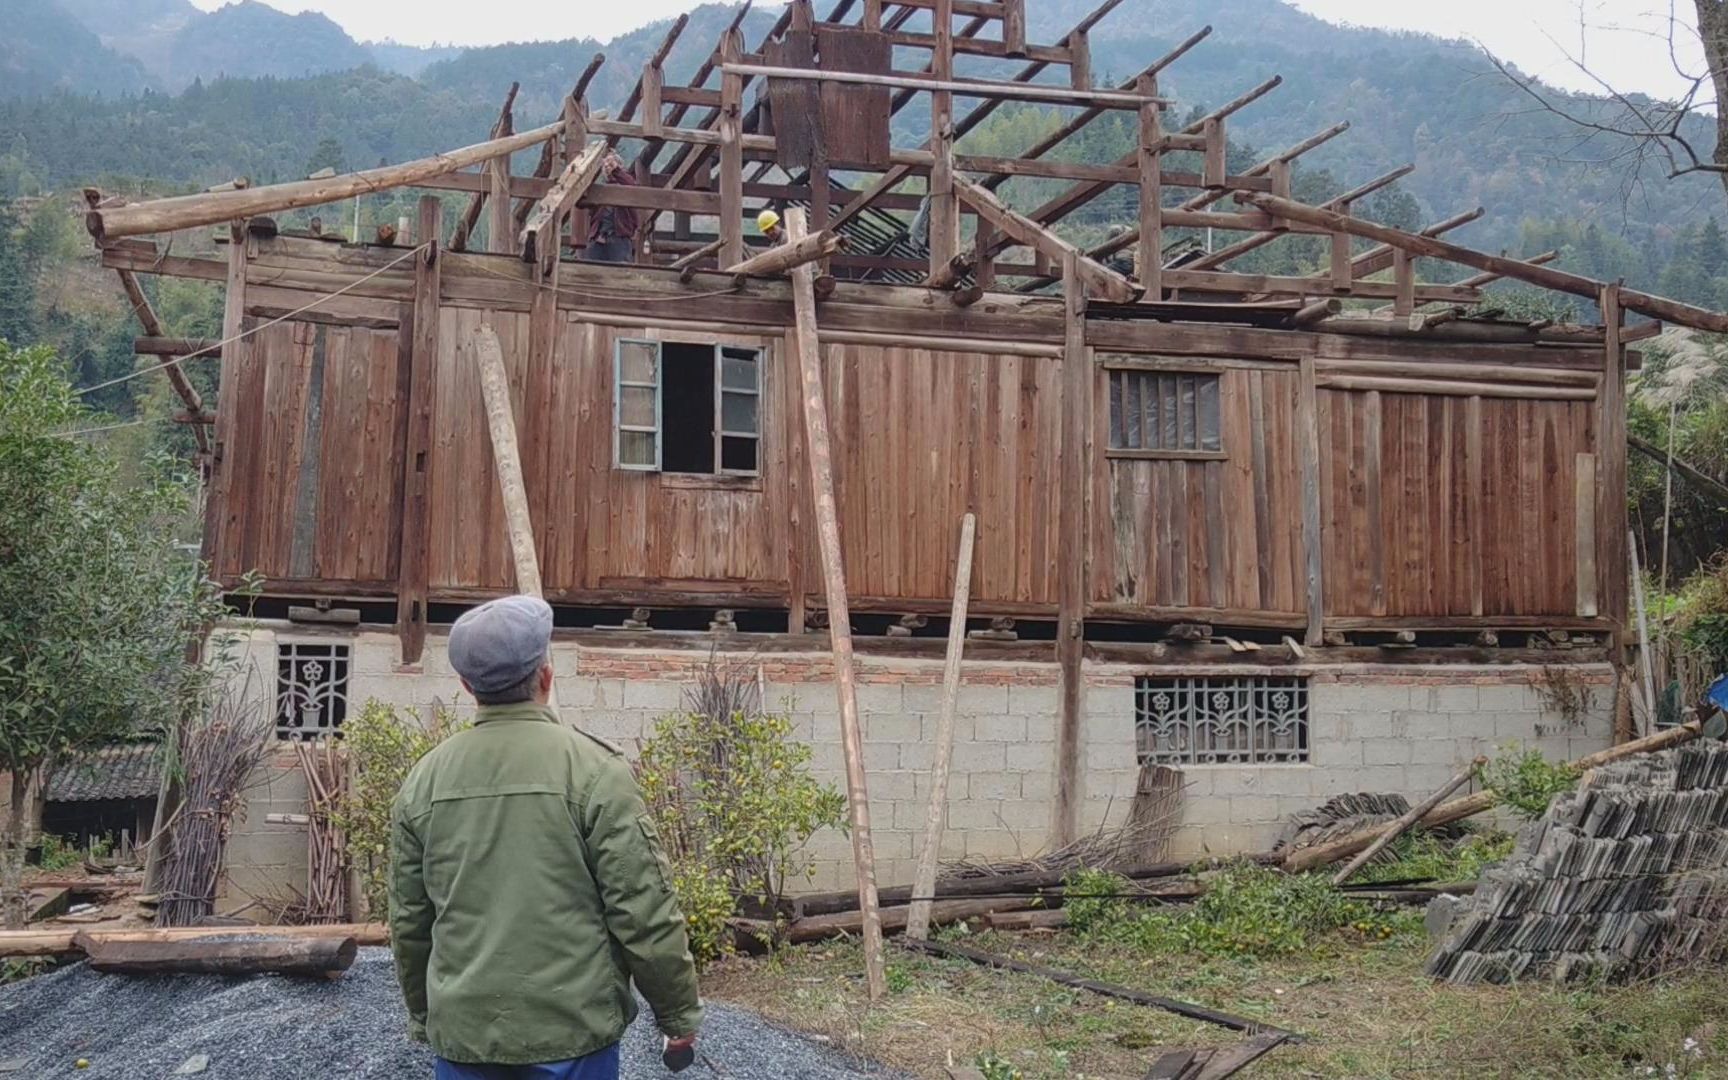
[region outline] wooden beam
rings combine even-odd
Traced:
[[[977,183],[957,177],[954,182],[957,193],[983,219],[988,221],[993,228],[1020,243],[1033,248],[1058,261],[1072,257],[1076,270],[1086,285],[1108,299],[1120,302],[1129,302],[1137,298],[1142,291],[1122,275],[1087,257],[1074,246],[1042,225],[1007,207],[992,193]]]
[[[221,351],[221,340],[209,338],[184,338],[160,336],[140,336],[133,339],[133,351],[140,355],[154,355],[164,357],[208,356],[217,357]],[[150,322],[160,328],[152,311],[150,315]],[[135,276],[126,271],[125,276],[136,282]]]
[[[316,180],[301,181],[228,192],[196,194],[89,211],[85,225],[100,245],[125,237],[201,227],[252,216],[341,201],[351,197],[403,187],[513,153],[562,134],[562,121],[526,132],[492,140],[407,163]]]
[[[724,265],[736,264],[744,260],[742,174],[742,110],[743,78],[733,62],[740,53],[742,45],[739,32],[733,29],[723,37],[721,53],[729,62],[722,64],[722,106],[719,119],[720,147],[720,205],[719,231],[723,242],[719,261]]]
[[[441,252],[438,239],[442,216],[440,199],[427,194],[419,199],[417,233],[428,238],[425,247],[416,260],[411,326],[402,328],[409,345],[398,381],[399,398],[404,404],[401,461],[401,522],[397,590],[397,632],[403,664],[419,664],[424,647],[427,625],[431,525],[430,521],[429,466],[433,443],[432,416],[435,397],[434,376],[439,345]]]
[[[124,291],[146,336],[134,340],[134,350],[142,355],[155,355],[164,365],[164,374],[194,420],[194,437],[200,454],[208,454],[211,449],[209,436],[201,422],[207,420],[202,399],[181,368],[179,358],[190,356],[220,356],[219,342],[169,338],[134,273],[121,269],[118,273]]]
[[[1186,268],[1199,270],[1216,268],[1242,255],[1265,246],[1291,230],[1285,224],[1276,228],[1267,230],[1243,239],[1193,261]],[[1407,163],[1321,204],[1325,208],[1347,213],[1351,203],[1395,182],[1415,169],[1415,165]],[[1347,245],[1343,257],[1349,258]],[[1339,275],[1335,266],[1334,277]]]
[[[907,922],[907,936],[921,940],[927,936],[930,917],[930,898],[934,895],[942,836],[946,814],[957,700],[960,689],[962,659],[966,637],[966,623],[970,593],[976,525],[976,516],[970,511],[963,516],[955,571],[954,589],[944,670],[943,694],[936,732],[931,786],[923,840],[916,869],[913,896]]]
[[[1318,424],[1316,363],[1311,351],[1305,350],[1300,357],[1296,420],[1301,486],[1301,534],[1304,580],[1303,594],[1306,617],[1304,644],[1317,648],[1324,642],[1324,569],[1321,500],[1321,452]]]
[[[1439,259],[1525,281],[1534,285],[1599,301],[1605,284],[1573,273],[1488,253],[1344,215],[1267,194],[1239,193],[1237,198],[1277,216],[1380,241],[1415,256]],[[1728,313],[1715,312],[1659,296],[1622,288],[1618,294],[1623,307],[1654,318],[1712,332],[1728,332]]]
[[[830,230],[807,235],[802,240],[792,240],[758,253],[739,263],[725,268],[723,272],[730,274],[765,278],[783,276],[795,267],[829,257],[846,246],[846,238]]]
[[[1718,509],[1728,508],[1728,486],[1687,462],[1677,457],[1672,459],[1672,470],[1691,485],[1702,496],[1716,500]],[[1668,455],[1664,449],[1637,436],[1628,434],[1627,439],[1628,446],[1659,466],[1666,468],[1670,463]]]
[[[895,75],[779,67],[753,64],[722,64],[722,72],[761,77],[860,85],[884,86],[931,92],[946,91],[961,96],[1038,102],[1061,105],[1098,106],[1108,109],[1135,110],[1146,104],[1170,105],[1167,99],[1145,99],[1138,95],[1112,91],[1090,90],[1083,91],[1000,81],[932,78],[903,73]]]
[[[604,142],[597,141],[588,145],[577,158],[569,163],[546,196],[535,205],[520,235],[521,254],[524,261],[533,262],[548,255],[555,259],[559,248],[559,235],[564,217],[583,196],[600,174],[607,150]]]
[[[489,196],[493,193],[494,178],[490,171],[487,175],[487,186],[474,191],[467,206],[449,243],[450,250],[461,251],[466,249],[467,242],[478,223]],[[498,116],[490,131],[490,138],[497,139],[510,135],[513,130],[513,106],[520,89],[520,82],[512,82]],[[508,168],[504,177],[508,182]]]
[[[504,509],[518,592],[539,597],[543,589],[528,502],[512,405],[509,381],[498,336],[489,324],[482,324],[476,331],[471,343],[478,366],[491,446]]]
[[[858,712],[850,616],[833,473],[833,457],[817,327],[813,267],[805,262],[792,273],[796,350],[802,388],[805,441],[829,619],[840,724],[845,765],[851,833],[862,923],[867,986],[870,999],[877,1002],[886,992],[882,929],[878,905],[862,728]],[[807,237],[803,209],[793,206],[786,213],[787,234],[794,243]]]

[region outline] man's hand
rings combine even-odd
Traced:
[[[695,1061],[695,1044],[697,1035],[694,1031],[677,1039],[667,1038],[663,1050],[663,1063],[669,1071],[678,1072],[686,1068]]]

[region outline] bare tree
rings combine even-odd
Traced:
[[[1580,43],[1575,53],[1561,46],[1571,64],[1595,84],[1607,99],[1605,110],[1592,111],[1578,101],[1565,99],[1496,58],[1490,58],[1500,72],[1541,107],[1576,126],[1590,138],[1603,137],[1619,143],[1616,156],[1632,158],[1637,167],[1653,161],[1664,165],[1670,178],[1698,172],[1716,174],[1728,193],[1728,115],[1719,106],[1728,100],[1728,0],[1692,0],[1695,18],[1688,19],[1678,0],[1669,0],[1665,31],[1670,62],[1687,87],[1679,97],[1663,101],[1617,88],[1591,68],[1583,40],[1587,29],[1580,4]],[[1714,122],[1715,146],[1702,153],[1696,143],[1695,116]],[[1703,71],[1681,57],[1694,40],[1703,47]]]

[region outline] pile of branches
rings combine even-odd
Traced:
[[[182,799],[168,825],[161,865],[157,927],[189,926],[212,914],[233,818],[249,782],[267,752],[273,728],[271,712],[254,668],[236,685],[230,682],[217,694],[206,709],[183,721],[177,733],[174,766],[180,771]]]
[[[303,921],[312,924],[331,924],[345,922],[348,917],[348,869],[344,832],[336,825],[335,816],[347,794],[347,771],[344,757],[334,740],[325,739],[313,742],[303,741],[294,744],[308,788],[308,884]]]

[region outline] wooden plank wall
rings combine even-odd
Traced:
[[[1048,358],[864,345],[824,346],[826,389],[834,429],[836,478],[848,588],[864,607],[888,597],[926,602],[945,610],[952,590],[953,563],[961,516],[970,509],[978,515],[972,606],[982,612],[1005,605],[1052,611],[1057,601],[1056,501],[1061,393],[1059,364]],[[806,537],[806,565],[814,565],[814,539]]]
[[[474,330],[489,321],[500,336],[511,381],[530,507],[545,588],[556,595],[581,590],[642,591],[656,589],[758,592],[777,602],[787,591],[784,492],[774,483],[738,484],[731,478],[689,478],[613,469],[612,394],[614,344],[618,336],[713,343],[714,334],[600,326],[560,312],[561,330],[547,370],[529,370],[528,317],[519,313],[446,306],[441,313],[430,465],[430,514],[434,527],[429,575],[431,591],[511,588],[513,577],[472,349]],[[765,477],[786,477],[782,417],[765,409],[762,452]],[[765,402],[779,381],[777,339],[744,334],[720,337],[726,343],[765,348]]]
[[[1117,614],[1131,614],[1132,609],[1186,607],[1296,615],[1306,611],[1301,530],[1301,494],[1296,419],[1299,374],[1294,364],[1277,367],[1219,367],[1222,460],[1141,459],[1112,457],[1100,449],[1101,467],[1095,471],[1091,537],[1093,552],[1092,602]],[[1099,369],[1094,423],[1098,447],[1109,446],[1107,372]],[[1170,371],[1200,371],[1194,360],[1170,360]]]
[[[395,467],[398,420],[398,346],[394,332],[287,321],[258,333],[224,368],[223,407],[238,411],[237,437],[226,447],[224,468],[230,470],[223,543],[214,558],[216,574],[229,579],[254,569],[271,581],[334,581],[379,586],[394,583],[399,544],[400,469]]]
[[[1576,455],[1594,453],[1592,402],[1322,390],[1318,394],[1325,599],[1327,616],[1441,616],[1572,615],[1578,613]]]

